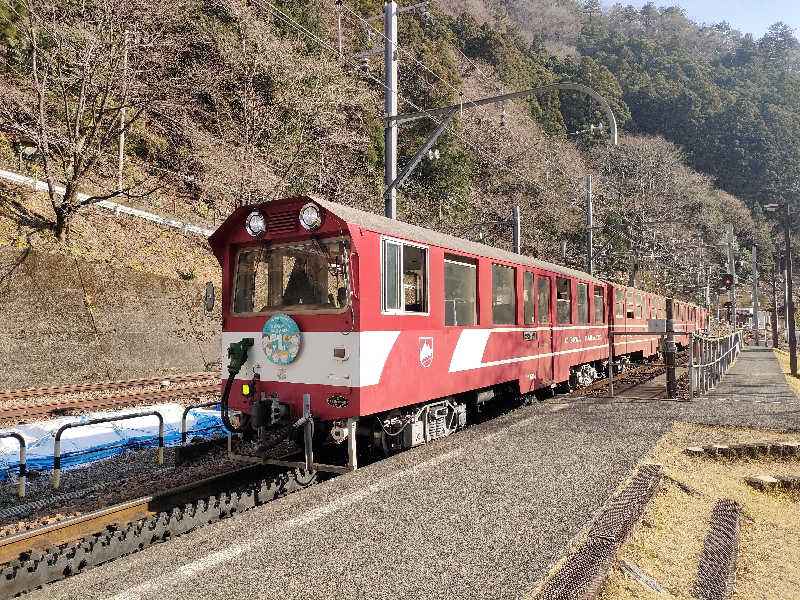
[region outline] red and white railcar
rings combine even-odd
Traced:
[[[624,331],[646,331],[649,319],[664,319],[665,299],[636,289],[609,284],[583,272],[454,237],[331,202],[295,197],[237,209],[209,239],[222,268],[223,349],[232,357],[231,374],[223,368],[227,406],[253,418],[252,426],[262,428],[307,416],[340,441],[357,430],[381,446],[410,446],[447,434],[466,423],[467,406],[476,406],[502,392],[526,393],[561,384],[583,385],[597,377],[609,355],[609,329],[615,329],[615,356],[646,357],[657,355],[659,336],[621,336]],[[676,330],[695,331],[705,319],[698,307],[676,302]]]

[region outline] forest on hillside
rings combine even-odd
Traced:
[[[775,254],[774,227],[759,207],[764,203],[795,199],[797,155],[798,43],[791,30],[779,23],[758,41],[723,24],[699,27],[674,8],[616,6],[603,11],[595,0],[440,0],[400,18],[400,113],[461,102],[467,107],[436,142],[437,157],[425,158],[398,193],[400,219],[508,248],[510,230],[481,223],[507,221],[514,205],[522,207],[524,253],[584,269],[586,252],[585,175],[593,175],[597,275],[624,282],[633,275],[653,291],[699,297],[710,267],[714,283],[723,264],[722,233],[726,222],[735,224],[741,277],[746,277],[751,246],[757,245],[766,276]],[[383,76],[380,56],[359,60],[356,55],[381,44],[381,28],[362,19],[381,13],[381,0],[351,0],[338,7],[333,0],[181,0],[162,6],[139,0],[112,0],[99,4],[53,0],[0,0],[0,162],[16,167],[21,143],[36,148],[23,166],[51,184],[66,184],[67,195],[49,194],[54,219],[49,233],[70,245],[70,219],[94,200],[109,198],[140,205],[177,206],[207,221],[217,221],[238,205],[304,192],[381,213],[383,176]],[[588,84],[610,103],[622,130],[619,146],[610,146],[607,135],[589,129],[605,120],[598,104],[574,92],[548,92],[517,101],[474,109],[469,100],[564,81]],[[428,118],[400,129],[400,165],[406,164],[437,124]],[[117,180],[121,132],[125,133],[123,178]],[[338,54],[338,21],[342,21],[342,55]],[[77,192],[91,194],[88,200],[78,201]]]

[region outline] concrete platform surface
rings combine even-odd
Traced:
[[[342,599],[400,597],[417,600],[466,599],[524,599],[622,484],[639,461],[676,420],[760,422],[799,427],[796,397],[785,395],[766,352],[744,351],[730,378],[713,397],[695,403],[618,401],[596,402],[557,399],[518,410],[423,447],[403,453],[229,519],[57,583],[30,595],[29,599],[204,600],[239,598],[278,599]],[[748,395],[749,400],[730,401],[740,385],[760,384],[764,393]]]

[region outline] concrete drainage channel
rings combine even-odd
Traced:
[[[249,467],[159,494],[128,502],[52,525],[0,540],[0,597],[9,598],[188,532],[197,527],[223,519],[316,483],[316,477],[308,477],[302,469],[282,470],[259,465]],[[121,520],[129,524],[118,525]]]
[[[644,464],[637,471],[622,491],[616,497],[593,525],[586,540],[577,551],[568,557],[564,563],[545,584],[537,600],[587,600],[597,597],[622,545],[644,512],[647,505],[659,487],[663,472],[662,464]]]
[[[715,503],[710,520],[709,531],[705,540],[698,573],[693,592],[693,596],[700,600],[726,600],[732,596],[738,551],[739,521],[740,509],[736,502],[728,499],[720,499]]]

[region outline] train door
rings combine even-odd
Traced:
[[[553,367],[553,337],[552,282],[551,278],[545,275],[538,274],[533,282],[533,273],[530,273],[532,285],[536,286],[530,297],[535,297],[535,324],[539,357],[537,378],[541,384],[554,384]],[[526,286],[528,281],[526,271]],[[528,318],[526,314],[526,325]]]

